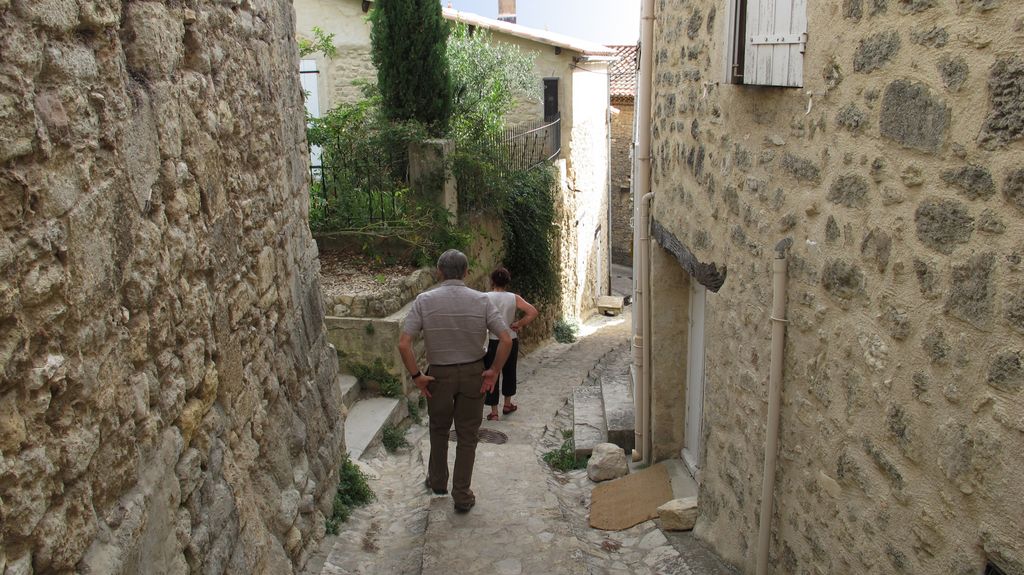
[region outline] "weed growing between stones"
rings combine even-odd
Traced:
[[[559,318],[554,325],[554,339],[560,343],[571,343],[576,342],[579,328],[578,324],[564,318]]]
[[[346,521],[354,508],[367,504],[375,499],[375,495],[367,482],[367,478],[355,463],[346,455],[342,462],[338,486],[333,503],[332,514],[326,521],[326,533],[336,535],[339,531],[340,525]]]
[[[415,400],[411,398],[407,398],[407,405],[410,418],[418,425],[422,425],[422,409],[425,403],[425,397],[420,396],[418,400]]]
[[[385,425],[382,430],[382,443],[388,452],[392,453],[403,447],[409,447],[410,443],[406,440],[405,435],[403,430],[397,427],[390,425]]]
[[[399,397],[402,393],[402,384],[399,378],[387,370],[381,358],[375,358],[373,364],[369,365],[358,362],[349,362],[348,367],[352,374],[365,386],[376,383],[379,389],[381,396],[385,397],[394,398]]]
[[[569,430],[562,430],[563,442],[559,448],[543,454],[542,458],[547,463],[555,470],[563,472],[586,468],[588,457],[577,457],[575,454],[573,431]]]

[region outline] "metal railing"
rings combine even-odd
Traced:
[[[311,165],[311,224],[333,229],[352,229],[375,225],[387,225],[401,221],[403,213],[403,196],[407,188],[404,182],[397,180],[392,174],[405,172],[406,158],[368,157],[358,157],[354,154],[342,154],[338,145],[329,156],[323,153],[319,155],[320,165]]]
[[[552,120],[521,124],[507,128],[497,139],[494,144],[504,151],[505,168],[509,171],[529,170],[547,161],[557,158],[561,150],[561,119],[559,114]]]

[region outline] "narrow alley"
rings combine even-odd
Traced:
[[[361,462],[378,500],[354,512],[337,537],[327,537],[307,566],[306,575],[495,573],[502,575],[546,573],[616,573],[703,574],[732,573],[688,533],[663,533],[653,520],[616,533],[592,529],[586,524],[592,483],[584,470],[562,473],[552,471],[541,456],[561,444],[561,429],[572,429],[571,390],[585,381],[628,368],[630,314],[614,317],[596,316],[582,327],[580,340],[572,344],[550,343],[525,356],[520,363],[521,391],[517,396],[520,410],[496,422],[485,421],[482,430],[502,433],[508,440],[499,445],[484,438],[478,446],[473,485],[478,503],[469,514],[455,514],[449,496],[431,496],[423,486],[429,442],[425,426],[413,425],[405,435],[413,446],[390,455],[381,447],[364,455]]]

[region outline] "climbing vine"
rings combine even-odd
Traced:
[[[549,166],[541,166],[531,170],[514,174],[504,202],[503,219],[505,242],[505,264],[514,278],[515,290],[531,302],[542,304],[554,303],[559,293],[560,283],[557,248],[558,235],[555,223],[555,192],[556,178],[554,169]]]

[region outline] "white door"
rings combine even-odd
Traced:
[[[691,279],[689,310],[689,344],[687,368],[686,396],[685,435],[683,458],[691,472],[696,475],[702,464],[700,460],[701,448],[704,383],[704,364],[705,350],[704,339],[706,300],[706,287]]]

